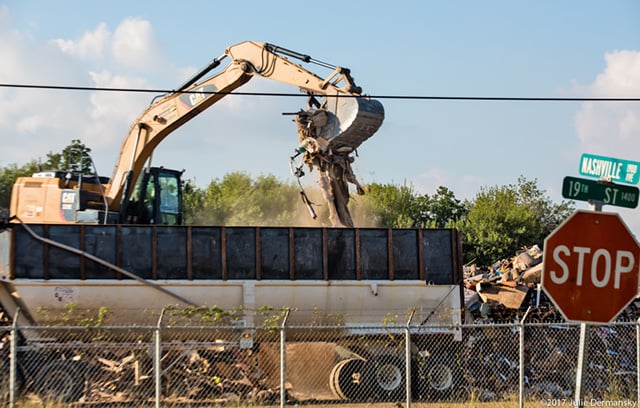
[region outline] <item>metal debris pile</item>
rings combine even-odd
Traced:
[[[479,267],[474,264],[465,266],[464,276],[465,290],[465,310],[472,314],[474,320],[490,318],[494,320],[505,321],[512,321],[524,307],[525,311],[528,306],[540,306],[540,297],[531,299],[532,292],[540,296],[539,286],[542,269],[542,252],[537,244],[525,249],[514,257],[498,261],[487,267]],[[551,313],[555,317],[555,308]]]
[[[260,404],[274,404],[280,396],[280,388],[268,385],[266,376],[255,364],[246,362],[236,353],[228,351],[205,349],[189,346],[189,342],[164,345],[169,351],[163,357],[163,379],[167,394],[165,400],[177,403],[184,402],[203,401],[219,404],[237,404],[241,399]],[[144,353],[129,351],[120,356],[112,355],[108,358],[99,356],[93,360],[92,375],[86,402],[124,402],[154,397],[153,367],[148,355]]]
[[[528,385],[526,396],[534,398],[570,398],[575,385],[576,360],[578,353],[578,325],[567,324],[563,316],[541,289],[541,284],[543,253],[536,244],[511,258],[498,261],[487,267],[465,266],[464,292],[465,296],[465,323],[478,325],[469,327],[462,354],[466,382],[482,402],[510,397],[519,379],[518,348],[519,330],[512,324],[524,321],[528,325],[524,343],[526,363],[525,381]],[[621,396],[634,390],[637,371],[635,365],[635,344],[628,344],[634,337],[623,333],[631,326],[615,325],[609,326],[595,326],[591,328],[590,363],[586,372],[585,383],[593,395],[610,395],[612,383],[621,390]],[[617,322],[636,322],[639,315],[636,302],[632,302],[617,318]],[[477,329],[485,325],[492,327],[492,331]]]
[[[556,322],[565,321],[562,315],[543,291],[541,285],[543,252],[537,244],[526,248],[511,258],[499,260],[488,266],[466,265],[464,269],[464,285],[466,322],[471,323],[475,321],[488,321],[510,323],[521,319],[526,311],[530,310],[526,321],[533,322]],[[625,321],[638,318],[638,314],[634,303],[619,315],[618,320]]]

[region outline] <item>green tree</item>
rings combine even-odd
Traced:
[[[571,202],[564,202],[555,205],[537,186],[537,180],[530,181],[520,176],[517,185],[498,186],[481,189],[470,206],[469,211],[461,227],[466,262],[473,261],[482,264],[489,264],[495,261],[513,256],[524,247],[543,243],[544,239],[550,232],[574,211]]]
[[[195,189],[185,194],[185,218],[189,224],[240,226],[245,225],[268,226],[281,226],[309,224],[310,217],[305,207],[300,200],[300,191],[297,185],[280,181],[273,175],[262,175],[253,180],[250,175],[243,172],[234,172],[226,174],[222,179],[213,180],[205,189]]]
[[[433,196],[426,195],[419,195],[411,186],[373,183],[367,187],[367,194],[359,200],[354,211],[356,216],[356,224],[361,226],[391,228],[453,228],[463,219],[468,211],[469,204],[456,199],[454,193],[444,186],[440,186]]]
[[[196,186],[194,180],[189,179],[184,181],[183,194],[184,224],[190,225],[196,223],[197,223],[196,217],[203,211],[204,201],[204,191]]]
[[[570,200],[568,201],[564,200],[559,203],[552,202],[549,198],[545,197],[544,192],[540,190],[537,184],[537,180],[528,180],[521,175],[518,179],[517,189],[519,200],[523,203],[531,207],[536,217],[537,223],[540,227],[538,237],[542,237],[541,241],[555,229],[575,211],[574,202]]]
[[[360,197],[354,208],[356,225],[371,227],[394,228],[408,228],[416,226],[417,221],[420,217],[420,210],[413,187],[405,185],[399,186],[388,184],[371,183],[367,187],[365,195]]]
[[[67,146],[63,149],[62,153],[54,155],[50,154],[49,160],[56,160],[60,170],[78,172],[85,174],[93,174],[93,163],[90,155],[91,149],[86,147],[80,140],[76,139],[71,141],[71,144]]]
[[[453,192],[444,186],[439,186],[435,194],[430,197],[427,195],[423,196],[420,201],[425,201],[421,206],[426,210],[428,216],[423,218],[429,219],[427,223],[423,223],[423,227],[441,228],[455,228],[465,218],[469,210],[469,203],[466,201],[462,201],[456,198]]]

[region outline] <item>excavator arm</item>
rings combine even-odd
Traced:
[[[111,178],[105,189],[105,196],[111,211],[118,211],[129,198],[133,185],[158,144],[173,131],[256,76],[296,86],[309,95],[307,109],[296,113],[300,143],[299,153],[303,153],[305,162],[325,170],[333,154],[346,156],[377,131],[385,117],[381,103],[361,95],[362,90],[355,83],[348,69],[315,60],[308,56],[266,43],[246,41],[227,48],[222,56],[214,60],[176,90],[154,101],[134,123],[124,141]],[[323,78],[307,70],[287,57],[318,65],[333,70],[328,76]],[[209,74],[227,59],[228,63],[219,73]],[[341,225],[350,224],[350,218],[341,216]],[[346,168],[346,175],[340,176],[349,182],[350,168]],[[336,190],[345,190],[343,186],[336,186]],[[322,101],[317,101],[316,96],[322,97]]]

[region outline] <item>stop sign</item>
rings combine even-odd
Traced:
[[[576,211],[545,239],[543,256],[542,287],[567,320],[588,323],[606,323],[611,321],[637,296],[640,267],[640,247],[618,214],[588,211]]]

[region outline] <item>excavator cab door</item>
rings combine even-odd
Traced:
[[[181,225],[183,221],[182,192],[181,176],[183,172],[162,168],[152,167],[143,172],[140,176],[135,186],[127,207],[127,223],[136,224]]]

